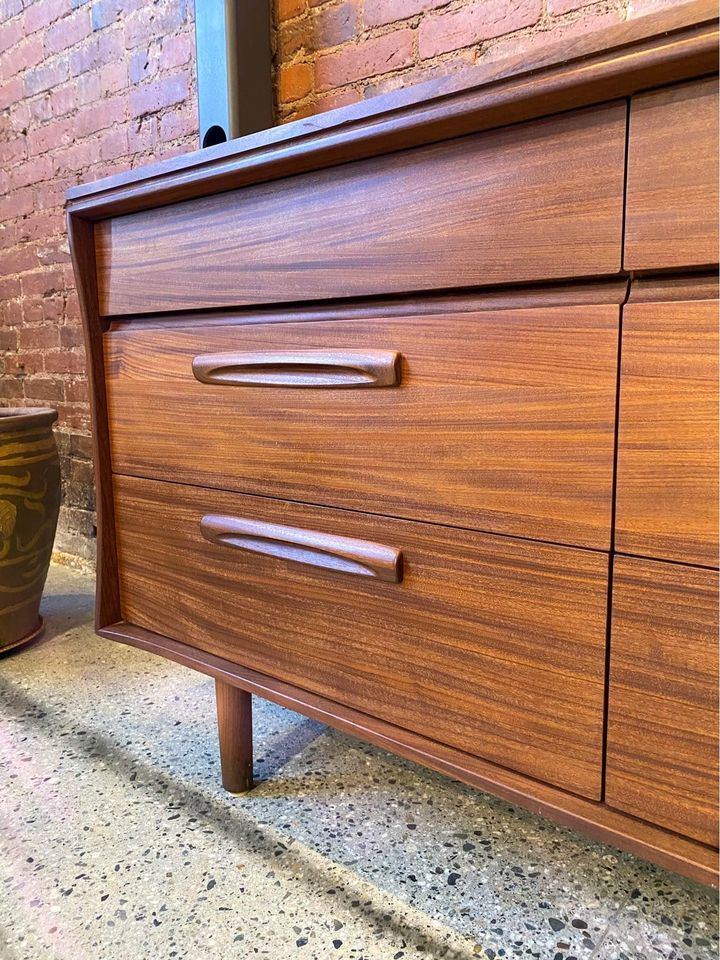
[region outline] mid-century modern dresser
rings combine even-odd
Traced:
[[[712,884],[717,879],[717,638],[718,592],[717,187],[718,35],[715,3],[701,0],[520,58],[479,67],[471,77],[442,79],[69,191],[68,223],[84,321],[94,412],[99,518],[97,628],[102,635],[159,653],[216,677],[223,783],[235,792],[252,784],[250,694],[267,697],[615,845]]]

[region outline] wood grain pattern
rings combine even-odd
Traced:
[[[92,434],[97,530],[95,620],[96,629],[117,621],[120,616],[117,558],[114,533],[115,524],[111,472],[110,443],[107,415],[107,395],[103,361],[103,333],[105,324],[98,316],[97,276],[94,243],[94,233],[92,224],[74,215],[68,215],[67,222],[68,236],[83,327],[86,359],[88,366],[88,384],[92,421]]]
[[[619,557],[614,566],[611,663],[607,760],[606,799],[610,805],[716,847],[718,840],[718,573],[696,568]]]
[[[444,523],[604,549],[609,546],[619,310],[614,304],[368,320],[142,330],[129,325],[106,336],[106,363],[114,471]],[[299,348],[381,349],[402,354],[402,382],[399,387],[372,391],[210,386],[193,379],[191,365],[198,352]]]
[[[217,354],[205,354],[194,357],[191,366],[193,375],[199,382],[214,385],[341,389],[396,386],[399,382],[401,371],[400,355],[393,351],[361,350],[313,350],[298,348],[294,350],[271,349],[262,351],[240,352],[229,351]]]
[[[218,724],[218,734],[223,788],[232,793],[242,793],[252,789],[253,779],[252,694],[217,679],[216,684],[216,701]]]
[[[637,855],[706,884],[718,886],[718,859],[717,850],[633,817],[599,802],[580,797],[396,726],[313,693],[140,627],[121,621],[100,631],[101,635],[162,656],[308,716],[418,763],[597,839]]]
[[[500,61],[483,60],[476,69],[439,78],[197,152],[122,173],[95,183],[72,187],[69,191],[72,212],[95,220],[290,175],[496,127],[612,99],[718,71],[718,12],[715,0],[696,0],[583,35],[565,36],[558,42]]]
[[[95,226],[101,313],[109,315],[272,302],[310,300],[439,288],[617,273],[620,268],[626,105],[617,103],[446,142],[309,174],[100,222]]]
[[[718,260],[718,85],[715,77],[633,97],[630,110],[628,190],[624,263],[627,269],[639,270],[716,264]]]
[[[718,314],[717,301],[690,301],[629,303],[624,310],[619,435],[616,529],[616,549],[620,552],[715,566],[718,561]]]
[[[118,476],[115,485],[123,618],[148,630],[165,631],[182,642],[304,688],[416,732],[586,796],[599,797],[602,736],[608,556],[597,553],[516,541],[438,527]],[[404,576],[402,584],[387,583],[239,552],[203,541],[199,523],[208,510],[385,543],[403,552]]]

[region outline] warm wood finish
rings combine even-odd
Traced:
[[[324,569],[395,583],[402,581],[402,555],[399,550],[364,540],[340,536],[279,524],[263,522],[242,517],[209,514],[202,517],[199,530],[207,541],[227,547],[277,558],[290,563],[299,563]]]
[[[251,669],[242,667],[216,656],[126,622],[120,622],[100,631],[101,635],[165,657],[313,718],[522,807],[591,836],[648,859],[706,884],[718,885],[718,850],[657,827],[609,807],[535,780],[381,720]]]
[[[717,428],[709,351],[715,343],[706,302],[717,297],[714,157],[718,22],[714,0],[695,1],[530,55],[480,66],[472,76],[448,77],[69,191],[70,241],[85,328],[93,409],[99,513],[97,624],[102,634],[161,654],[216,677],[225,784],[250,785],[250,692],[269,698],[707,883],[718,883],[717,854],[707,808],[714,761],[706,734],[714,674],[706,639],[715,608],[704,585],[717,558],[713,519],[716,463],[707,435]],[[631,281],[622,373],[617,369],[619,315]],[[616,567],[615,635],[608,618],[608,565]],[[662,571],[656,580],[626,572],[635,564]],[[655,554],[676,563],[628,559],[628,554]],[[619,439],[617,483],[613,484],[613,440]]]
[[[401,366],[399,353],[391,351],[365,350],[350,351],[342,350],[311,350],[299,348],[295,350],[267,350],[241,353],[228,351],[224,353],[195,356],[192,361],[192,373],[199,382],[214,385],[349,389],[347,388],[396,386],[400,382]]]
[[[554,44],[502,60],[484,61],[474,70],[438,78],[382,96],[274,128],[214,147],[129,171],[98,181],[69,188],[70,209],[77,215],[94,220],[233,189],[251,183],[273,179],[466,134],[630,95],[635,92],[718,71],[718,14],[716,0],[695,0],[584,35],[566,36]]]
[[[154,477],[575,544],[605,548],[609,547],[619,307],[605,304],[349,321],[185,328],[139,329],[131,324],[106,335],[106,363],[115,472]],[[364,346],[402,354],[402,385],[394,389],[342,390],[210,386],[197,383],[191,372],[197,352],[293,350],[298,349],[360,351]]]
[[[251,694],[221,680],[216,680],[216,699],[218,723],[218,731],[223,787],[231,793],[243,793],[253,788],[252,698]]]
[[[607,555],[516,541],[438,527],[130,478],[115,477],[123,616],[128,621],[157,632],[164,630],[182,642],[320,694],[338,702],[586,796],[599,797],[604,685]],[[199,525],[208,511],[381,542],[403,552],[403,583],[387,583],[229,549],[203,540]]]
[[[718,844],[718,572],[670,564],[619,557],[614,564],[614,575],[606,798],[610,805],[708,844]]]
[[[632,270],[669,268],[718,263],[718,77],[708,79],[638,96],[632,99],[630,111],[629,158],[625,256],[625,266]]]
[[[97,629],[117,621],[120,616],[117,557],[114,533],[115,524],[111,472],[110,443],[107,415],[107,398],[103,359],[103,324],[98,315],[97,275],[92,224],[70,214],[67,221],[69,239],[79,304],[83,321],[85,351],[88,367],[88,384],[92,418],[92,431],[97,529],[97,572],[95,606],[95,625]]]
[[[619,432],[616,547],[620,552],[715,566],[718,561],[718,308],[717,301],[688,301],[631,302],[624,308]]]
[[[96,238],[101,313],[107,315],[266,302],[332,298],[392,292],[613,273],[620,269],[626,105],[615,103],[330,169],[97,223]]]

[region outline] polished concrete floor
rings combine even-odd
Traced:
[[[136,650],[96,638],[91,627],[91,580],[84,575],[54,566],[43,607],[48,626],[45,640],[0,662],[0,960],[144,960],[226,958],[352,958],[357,959],[534,957],[543,960],[653,960],[713,960],[717,955],[717,910],[715,893],[265,702],[255,701],[256,789],[243,797],[230,797],[220,788],[214,724],[213,684],[207,678]]]

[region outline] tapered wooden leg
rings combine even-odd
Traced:
[[[216,680],[216,694],[219,741],[223,788],[232,793],[241,793],[250,790],[253,785],[252,708],[252,699],[249,693],[229,684]]]

